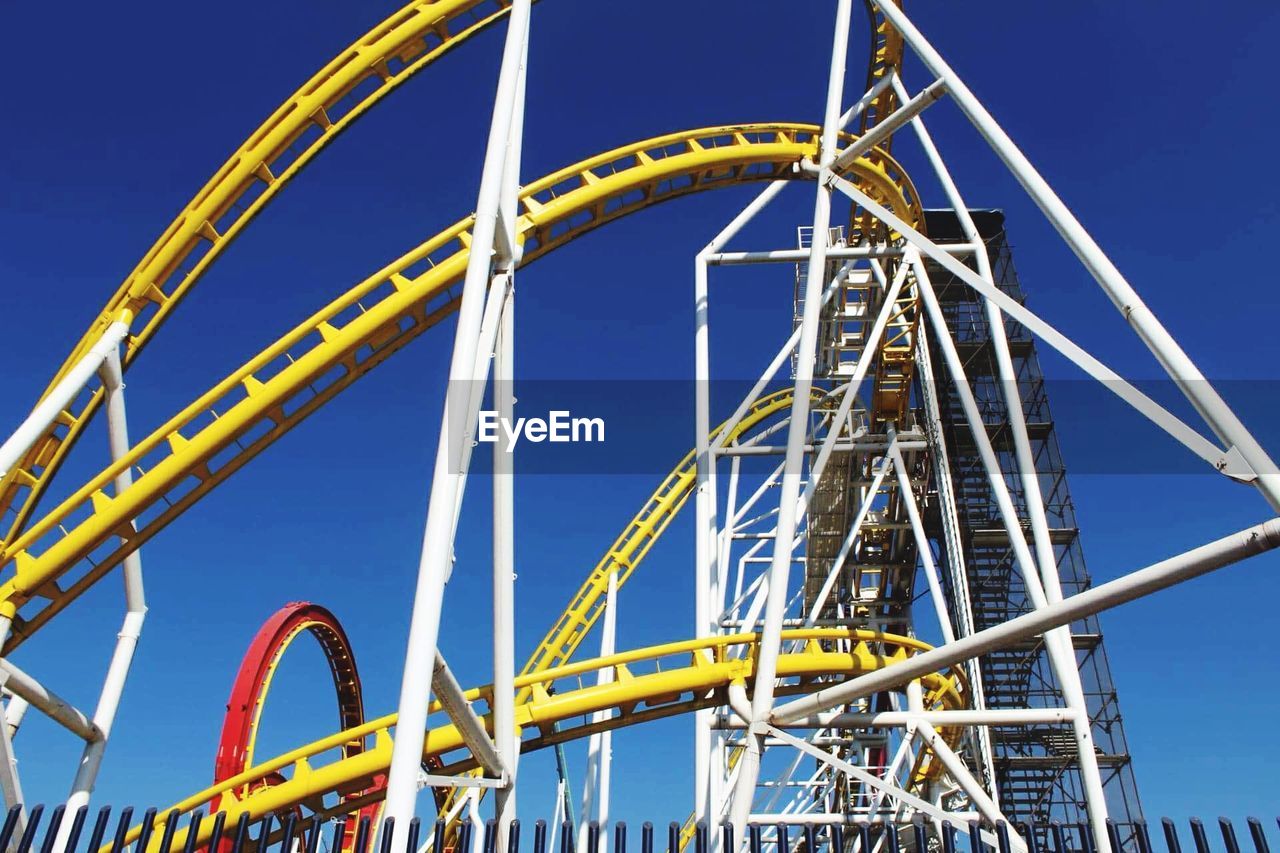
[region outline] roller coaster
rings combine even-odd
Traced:
[[[85,741],[67,808],[88,804],[145,618],[141,547],[257,455],[422,333],[457,318],[398,711],[367,720],[355,652],[336,616],[320,603],[295,602],[278,611],[253,638],[230,694],[210,788],[189,794],[123,839],[150,852],[221,846],[240,819],[297,814],[351,821],[387,817],[387,843],[402,844],[425,787],[436,815],[451,825],[476,820],[487,790],[500,827],[514,819],[519,754],[584,739],[590,744],[581,824],[607,822],[610,732],[681,714],[692,717],[694,808],[679,845],[692,843],[698,823],[743,828],[749,821],[810,825],[1061,818],[1068,799],[1100,853],[1114,849],[1108,818],[1131,825],[1137,805],[1117,803],[1077,654],[1075,626],[1104,609],[1280,545],[1280,480],[1272,461],[1019,149],[894,1],[866,2],[872,36],[865,91],[850,104],[843,93],[853,3],[838,0],[823,122],[740,123],[668,133],[617,147],[526,183],[519,174],[531,0],[417,0],[358,39],[287,99],[218,170],[151,247],[75,345],[27,419],[0,448],[0,673],[7,702],[0,740],[0,791],[10,805],[24,802],[14,753],[22,715],[33,706]],[[523,265],[623,216],[690,194],[747,184],[764,188],[694,259],[695,443],[608,548],[517,674],[514,655],[514,447],[494,445],[493,684],[464,690],[438,651],[440,612],[486,388],[499,416],[514,413],[514,278]],[[507,32],[476,210],[340,294],[137,442],[128,437],[123,375],[207,270],[266,205],[337,135],[399,86],[478,32],[504,23]],[[1063,589],[1059,526],[1052,525],[1018,378],[1030,351],[1017,330],[1056,350],[1221,475],[1259,491],[1271,519],[1093,588]],[[1188,399],[1204,425],[1187,424],[1027,308],[992,268],[993,239],[975,221],[921,116],[950,99],[1000,157]],[[766,263],[795,269],[792,331],[731,415],[712,427],[710,271]],[[84,713],[10,660],[23,645],[119,567],[125,579],[126,614],[96,710]],[[617,598],[689,499],[695,504],[694,637],[621,653],[614,648]],[[319,641],[336,691],[340,731],[270,759],[256,754],[258,724],[281,656],[305,633]],[[725,251],[742,228],[789,185],[815,191],[814,219],[789,249]],[[56,475],[99,409],[105,409],[112,461],[50,509],[40,510]],[[1000,653],[1026,646],[1042,659],[1056,702],[998,701]],[[977,344],[956,330],[953,287],[968,294],[1007,429],[993,432],[972,374]],[[979,549],[994,550],[1027,601],[1003,620],[982,619]],[[948,240],[894,152],[910,141],[946,196]],[[1008,750],[1018,737],[1040,744],[1037,800],[1019,800]],[[913,95],[903,79],[909,53],[931,80]],[[974,527],[971,473],[991,515]],[[599,631],[600,656],[578,660],[583,642]]]

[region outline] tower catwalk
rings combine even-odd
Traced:
[[[1031,609],[994,498],[955,392],[939,358],[931,360],[957,507],[975,629],[1001,624]],[[991,730],[999,801],[1011,819],[1037,822],[1086,820],[1084,795],[1072,739],[1060,729],[1035,725]],[[1090,587],[1063,461],[1055,432],[1048,394],[1032,337],[1019,323],[1007,321],[1007,332],[1065,595],[1073,595]],[[998,385],[998,370],[985,314],[979,296],[938,265],[930,262],[928,268],[948,324],[964,363],[1025,530],[1026,508],[1010,437],[1007,409]],[[1142,815],[1118,700],[1097,616],[1092,616],[1071,625],[1111,817],[1120,825],[1141,819]],[[1050,666],[1042,637],[982,657],[981,670],[987,706],[994,709],[1062,705],[1062,694]],[[1002,211],[974,210],[972,216],[989,250],[996,285],[1020,303],[1025,299],[1014,266]],[[937,243],[962,242],[963,236],[951,210],[931,210],[926,212],[927,232]],[[935,507],[928,520],[935,541],[942,541],[941,521]],[[938,548],[945,561],[949,550]]]

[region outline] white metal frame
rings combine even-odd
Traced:
[[[1274,464],[1039,175],[898,7],[886,3],[883,12],[936,79],[913,98],[897,75],[887,77],[901,104],[870,133],[837,153],[834,134],[872,101],[872,92],[839,115],[850,3],[838,2],[824,125],[816,163],[802,165],[818,182],[810,248],[727,252],[724,245],[781,190],[777,184],[766,189],[698,255],[695,263],[697,492],[696,623],[697,633],[758,628],[763,636],[753,693],[730,689],[730,711],[703,712],[695,722],[695,803],[697,819],[714,823],[728,813],[740,840],[747,820],[827,822],[841,818],[775,809],[778,789],[791,775],[761,784],[774,789],[763,812],[756,810],[755,798],[765,747],[780,740],[812,756],[815,736],[848,727],[900,726],[907,732],[897,758],[918,738],[939,759],[970,804],[989,820],[999,815],[986,726],[1016,720],[1070,725],[1073,732],[1096,847],[1109,852],[1106,800],[1069,627],[1075,619],[1279,545],[1280,520],[1273,520],[1064,600],[1004,323],[1006,315],[1019,322],[1224,475],[1255,486],[1275,511],[1280,493]],[[910,269],[929,323],[920,333],[920,359],[930,358],[926,338],[936,346],[956,383],[1031,600],[1033,612],[995,628],[975,633],[967,599],[951,603],[960,614],[954,627],[924,532],[905,461],[890,429],[886,451],[815,606],[802,622],[812,626],[871,508],[871,500],[892,468],[910,523],[943,642],[934,652],[773,708],[774,662],[792,599],[788,579],[802,535],[807,500],[849,410],[842,406],[827,437],[810,436],[808,387],[812,380],[818,316],[837,284],[821,287],[829,258],[871,264],[877,271],[882,258],[899,258],[900,270]],[[1215,444],[1148,397],[1044,321],[997,290],[984,243],[920,115],[932,104],[949,95],[1023,185],[1198,411],[1220,443]],[[752,520],[774,522],[737,561],[737,583],[730,597],[726,586],[741,518],[759,501],[764,485],[739,508],[740,458],[750,453],[783,451],[758,445],[724,449],[709,442],[711,380],[708,267],[806,261],[806,292],[799,327],[756,385],[757,394],[793,350],[797,391],[788,428],[777,506]],[[920,689],[910,680],[944,665],[966,664],[977,686],[980,654],[1043,633],[1053,669],[1063,691],[1065,708],[986,712],[976,691],[977,710],[926,717],[919,708],[907,713],[824,713],[885,690],[907,689],[908,702]],[[1029,546],[922,261],[926,256],[978,292],[984,300],[1032,535]],[[841,167],[909,124],[961,225],[965,243],[939,247],[839,175]],[[834,189],[905,237],[903,246],[826,246]],[[937,486],[944,505],[945,542],[954,587],[966,588],[945,457]],[[972,768],[937,736],[936,725],[972,726]],[[717,458],[731,457],[726,530],[718,530]],[[742,731],[743,761],[726,774],[726,730]],[[946,453],[935,423],[926,425],[931,451]],[[807,485],[801,497],[804,454],[816,451]],[[747,583],[747,565],[767,559],[769,568]],[[885,813],[861,819],[901,819],[902,798]],[[938,419],[936,398],[923,400],[927,419]],[[807,741],[786,733],[791,728],[814,729]],[[845,400],[857,393],[861,375],[850,381]],[[757,557],[771,540],[772,557]],[[737,423],[750,397],[729,422]],[[974,269],[959,259],[971,255]]]
[[[0,794],[7,806],[24,805],[14,741],[27,710],[32,706],[85,741],[66,805],[69,815],[88,804],[102,763],[147,612],[140,551],[135,549],[123,562],[125,613],[93,715],[87,715],[7,659],[0,658],[0,685],[8,699],[0,732]],[[99,339],[52,389],[0,448],[0,476],[20,461],[49,426],[53,424],[97,376],[101,382],[105,401],[108,444],[112,460],[118,460],[130,450],[120,349],[127,336],[130,316],[125,315],[109,324]],[[117,496],[132,485],[132,470],[127,468],[118,473],[113,484]],[[9,638],[14,612],[0,612],[0,645]],[[61,824],[52,849],[61,851],[66,845],[72,823],[69,819]],[[25,808],[19,813],[18,832],[26,825]]]
[[[694,263],[695,373],[695,637],[746,629],[760,632],[753,684],[730,686],[723,706],[695,714],[694,815],[712,824],[728,818],[743,844],[748,820],[804,824],[902,821],[917,813],[931,820],[1000,819],[987,727],[1014,722],[1070,725],[1097,850],[1109,853],[1106,801],[1069,628],[1071,622],[1280,545],[1280,518],[1274,518],[1072,596],[1063,595],[1004,324],[1007,317],[1020,323],[1226,477],[1256,487],[1274,513],[1280,511],[1280,475],[1274,463],[1019,149],[898,6],[887,2],[878,7],[933,78],[914,96],[892,72],[842,112],[853,0],[837,0],[822,130],[815,161],[796,165],[816,180],[809,247],[725,252],[727,245],[789,182],[772,182],[699,252]],[[505,852],[515,800],[520,745],[514,722],[514,458],[501,441],[493,447],[493,736],[488,733],[439,653],[439,625],[479,408],[491,375],[498,414],[513,418],[516,231],[531,0],[513,0],[491,121],[439,435],[403,673],[385,814],[396,821],[392,844],[402,846],[423,784],[468,788],[452,815],[477,822],[479,791],[494,787],[498,850]],[[1205,422],[1215,441],[1182,421],[996,286],[985,245],[921,116],[946,98],[952,100],[1013,174]],[[926,318],[915,342],[920,370],[936,351],[952,375],[1033,606],[1030,613],[975,632],[935,397],[923,393],[924,426],[855,427],[855,407],[898,295],[914,287]],[[825,686],[804,697],[775,703],[783,627],[819,625],[839,572],[881,509],[884,490],[896,490],[913,537],[942,645],[880,670]],[[710,268],[760,264],[803,264],[803,308],[796,327],[717,438],[711,439]],[[124,560],[126,616],[92,717],[73,707],[10,661],[0,659],[0,686],[9,698],[0,730],[0,791],[9,803],[22,801],[12,740],[29,705],[87,741],[68,804],[71,811],[89,802],[147,610],[138,551]],[[1029,546],[929,278],[926,258],[948,271],[984,298],[1032,534]],[[841,175],[858,157],[909,125],[959,222],[966,242],[940,247]],[[805,612],[790,580],[821,471],[835,452],[864,452],[880,462],[857,496],[857,510],[816,602]],[[115,322],[0,448],[0,473],[11,468],[97,373],[104,384],[111,455],[118,460],[129,448],[119,350],[128,330],[128,317]],[[982,654],[1042,633],[1066,703],[1062,708],[988,710],[981,696],[979,663]],[[811,409],[823,310],[856,273],[871,275],[879,307],[867,316],[863,349],[847,383],[829,393],[835,409]],[[429,696],[435,692],[486,774],[468,779],[425,775],[420,768]],[[908,454],[933,453],[935,487],[943,507],[943,548],[956,600],[949,602],[923,526]],[[789,416],[740,441],[727,438],[787,359],[794,358],[795,392]],[[580,848],[592,816],[604,827],[609,820],[610,735],[592,735],[578,831]],[[835,194],[880,220],[902,240],[882,245],[833,245],[830,228]],[[966,666],[975,688],[970,710],[936,711],[924,708],[919,678],[951,664]],[[841,149],[839,133],[891,86],[900,106],[859,139]],[[924,749],[944,765],[949,783],[909,790],[902,773]],[[870,792],[865,812],[826,811],[838,776],[858,780]],[[854,762],[869,731],[895,749],[887,764],[870,769]],[[617,577],[612,576],[608,593],[600,652],[612,653],[616,639]],[[783,456],[774,472],[756,485],[742,463],[762,454]],[[766,752],[792,749],[779,774],[761,782]],[[938,727],[966,727],[971,737],[959,752],[939,737]],[[866,697],[889,693],[893,711],[872,710]],[[0,642],[9,634],[13,613],[0,613]],[[127,469],[115,479],[117,494],[132,485]],[[556,813],[564,817],[566,782],[560,782]],[[54,849],[63,848],[72,823],[65,820]],[[804,757],[820,761],[817,772],[801,771]],[[719,465],[728,465],[727,489],[720,489]],[[769,793],[759,811],[756,796],[761,786]],[[785,431],[784,444],[764,443]]]

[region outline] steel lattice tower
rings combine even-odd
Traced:
[[[976,453],[952,383],[935,360],[933,371],[958,507],[975,627],[980,631],[1031,610],[986,476]],[[1012,819],[1047,823],[1051,820],[1074,823],[1086,820],[1084,798],[1071,740],[1046,726],[992,729],[1000,802]],[[1065,594],[1076,594],[1090,587],[1065,469],[1055,432],[1049,397],[1031,334],[1013,321],[1005,323]],[[1098,618],[1092,615],[1071,626],[1112,819],[1123,825],[1142,817],[1117,694],[1112,678]],[[1017,474],[1019,465],[1010,445],[1008,415],[1000,388],[987,317],[974,293],[936,263],[929,268],[950,329],[962,356],[990,435],[1007,473]],[[1041,707],[1062,702],[1062,694],[1047,659],[1042,637],[986,655],[980,663],[986,698],[990,708]],[[970,211],[989,250],[996,285],[1019,302],[1024,301],[1001,211]],[[928,232],[939,244],[963,240],[953,211],[936,209],[927,213]],[[1026,500],[1016,475],[1007,479],[1025,528]],[[941,538],[936,512],[929,515],[934,538]]]

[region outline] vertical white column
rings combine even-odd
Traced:
[[[812,240],[806,273],[805,304],[797,353],[796,386],[788,432],[773,553],[768,571],[769,589],[756,664],[750,726],[744,736],[745,745],[731,807],[731,817],[737,843],[742,844],[759,774],[768,718],[773,705],[777,661],[788,594],[788,581],[798,520],[797,512],[809,415],[809,398],[813,375],[825,272],[831,200],[827,177],[836,152],[851,12],[851,0],[838,0],[824,120],[818,155],[820,172],[815,201]]]
[[[611,762],[611,731],[593,733],[588,740],[588,754],[578,831],[577,851],[585,851],[588,843],[589,823],[594,818],[598,823],[601,833],[601,850],[608,851],[607,827],[609,808]],[[617,588],[617,570],[609,573],[599,655],[603,658],[612,656],[616,650]],[[598,670],[597,685],[611,684],[615,678],[612,666]],[[595,711],[592,716],[592,724],[602,723],[610,717],[610,711]]]
[[[497,822],[497,853],[506,853],[511,822],[516,816],[516,774],[519,757],[519,745],[515,730],[514,695],[515,660],[514,593],[514,461],[511,447],[506,445],[505,438],[494,443],[493,480],[494,551],[493,558],[493,649],[494,661],[493,734],[497,751],[508,769],[507,784],[495,792],[495,818]],[[499,417],[505,422],[514,422],[514,287],[507,290],[502,312],[494,365],[494,399]]]
[[[67,847],[73,822],[70,818],[83,806],[88,804],[98,774],[147,612],[140,552],[135,549],[122,561],[126,612],[92,722],[101,732],[101,738],[86,745],[66,805],[66,818],[59,827],[53,850],[62,851]],[[107,352],[100,372],[104,383],[109,444],[113,461],[128,454],[129,444],[122,372],[118,349],[114,348]],[[114,479],[115,492],[117,497],[132,485],[131,469],[126,467]]]
[[[712,589],[713,579],[717,574],[716,499],[713,480],[715,461],[710,451],[710,391],[708,285],[708,266],[702,254],[695,260],[695,450],[697,483],[695,495],[695,639],[713,634],[712,624],[714,607]],[[712,766],[712,709],[694,712],[694,811],[696,820],[707,820],[709,812]]]
[[[490,281],[500,201],[503,194],[515,104],[519,94],[519,69],[525,53],[531,0],[513,0],[478,199],[471,252],[467,267],[450,368],[450,380],[439,436],[398,707],[398,720],[388,779],[385,815],[394,819],[393,849],[402,849],[415,808],[432,673],[438,637],[443,592],[451,569],[455,506],[466,475],[461,470],[462,445],[470,438],[450,429],[450,423],[465,423],[469,412],[456,411],[461,398],[471,397],[470,409],[480,405],[480,395],[469,395],[468,388],[477,380],[475,362],[486,287]]]
[[[717,502],[714,457],[711,450],[708,256],[716,252],[784,189],[788,181],[775,181],[768,186],[729,223],[695,258],[695,454],[697,485],[695,495],[695,638],[709,637],[715,633],[717,617],[722,607],[718,590],[721,573],[718,567]],[[712,709],[703,709],[694,713],[694,759],[695,815],[697,820],[707,820],[712,770]]]
[[[516,794],[520,745],[515,729],[514,687],[515,667],[514,585],[515,577],[514,540],[514,446],[504,446],[505,440],[494,444],[493,522],[494,526],[494,698],[493,714],[495,747],[509,770],[506,786],[495,792],[495,817],[497,824],[497,853],[507,853],[511,823],[517,815]],[[495,406],[503,422],[514,422],[514,327],[515,269],[523,252],[516,241],[516,220],[518,216],[525,90],[527,74],[529,18],[525,17],[511,125],[507,135],[507,147],[499,209],[502,214],[498,261],[510,278],[501,313],[494,358]]]

